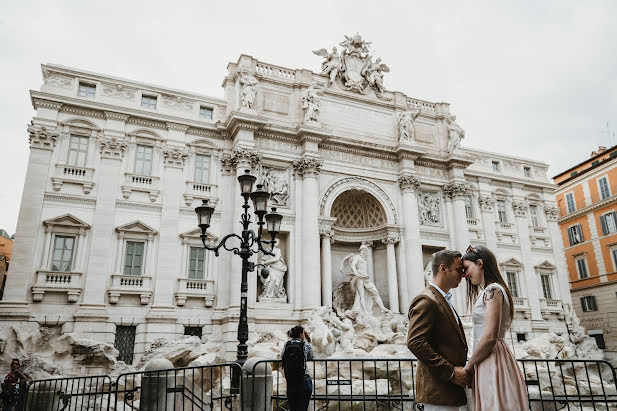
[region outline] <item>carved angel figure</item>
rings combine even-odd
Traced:
[[[421,109],[419,108],[415,110],[409,110],[399,113],[398,116],[399,136],[401,141],[410,141],[414,140],[415,136],[413,123],[420,113]]]
[[[363,316],[373,316],[373,304],[376,303],[381,312],[388,312],[389,310],[384,306],[378,291],[374,283],[370,280],[368,272],[367,251],[368,249],[366,245],[361,245],[358,254],[351,254],[347,256],[342,260],[340,269],[343,275],[351,276],[350,284],[351,288],[354,293],[354,303],[350,312],[344,313],[349,317],[355,318],[357,315]]]
[[[365,69],[362,73],[365,77],[369,83],[369,87],[374,86],[380,93],[385,91],[383,84],[383,72],[388,72],[390,71],[389,67],[381,62],[381,58],[377,58],[377,60],[373,63],[371,57],[367,61],[367,65]]]
[[[329,76],[329,80],[328,85],[329,86],[333,83],[341,68],[341,60],[336,47],[333,47],[331,53],[328,53],[325,47],[319,50],[313,51],[313,53],[326,59],[322,63],[322,74]]]
[[[250,109],[254,108],[254,102],[256,94],[256,86],[258,81],[252,73],[243,73],[240,78],[240,83],[242,88],[240,97],[241,101],[241,106]]]
[[[461,141],[464,137],[465,133],[463,129],[456,123],[456,116],[448,114],[445,119],[448,125],[449,137],[447,149],[447,152],[452,152],[457,149],[460,145]]]
[[[322,92],[322,90],[316,87],[317,85],[314,81],[309,88],[303,91],[302,96],[302,107],[305,111],[304,120],[305,123],[313,121],[316,122],[318,121],[318,117],[320,105],[320,100],[319,96]]]

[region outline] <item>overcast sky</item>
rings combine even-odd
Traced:
[[[34,113],[27,91],[39,88],[42,82],[40,64],[49,62],[223,98],[221,84],[229,61],[235,62],[242,52],[263,61],[291,68],[307,68],[318,72],[321,60],[310,51],[335,46],[347,35],[358,33],[371,43],[372,52],[392,69],[385,77],[385,87],[423,100],[449,102],[458,122],[467,132],[463,145],[549,162],[551,176],[585,159],[598,145],[616,145],[617,137],[610,137],[605,124],[617,134],[617,1],[532,0],[500,1],[312,1],[296,2],[218,1],[8,1],[0,4],[0,73],[2,81],[0,97],[0,227],[15,232],[29,152],[26,128]]]

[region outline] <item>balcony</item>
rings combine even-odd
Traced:
[[[514,307],[515,312],[521,312],[523,316],[526,320],[530,318],[530,309],[528,303],[527,298],[521,297],[513,297],[513,301]]]
[[[133,191],[148,193],[151,202],[155,202],[160,194],[160,177],[142,175],[129,173],[125,173],[125,180],[121,188],[124,199],[129,199]]]
[[[496,230],[496,234],[498,242],[505,244],[514,244],[518,245],[518,236],[515,224],[506,222],[500,222],[495,222]]]
[[[183,306],[188,298],[199,298],[204,299],[204,305],[207,307],[213,307],[215,295],[214,292],[214,280],[209,280],[195,279],[179,278],[177,290],[175,294],[176,302],[178,306]]]
[[[82,186],[84,194],[89,194],[94,186],[94,178],[93,180],[94,169],[85,167],[56,164],[54,175],[51,179],[53,189],[56,191],[60,191],[63,184],[74,184]]]
[[[67,294],[67,300],[69,303],[73,303],[77,302],[82,291],[81,277],[83,273],[77,272],[69,272],[47,271],[41,270],[36,272],[36,282],[32,288],[32,296],[34,302],[41,302],[45,293],[48,292],[58,292]]]
[[[193,182],[187,181],[186,183],[184,196],[185,204],[190,207],[195,199],[201,200],[206,199],[211,200],[211,203],[215,203],[218,198],[218,186],[213,184]]]
[[[563,309],[561,300],[550,299],[540,298],[542,317],[546,320],[550,319],[550,314],[557,314],[559,319],[563,319],[564,317]]]
[[[534,226],[530,226],[529,229],[530,240],[532,247],[550,248],[550,241],[549,234],[547,228],[540,227]]]
[[[468,230],[468,231],[474,235],[469,238],[472,240],[482,240],[483,238],[483,230],[480,223],[480,219],[476,218],[467,218]]]
[[[134,275],[113,274],[111,277],[111,286],[107,289],[110,304],[116,304],[119,300],[120,296],[125,295],[139,295],[142,306],[149,303],[152,296],[152,276]]]

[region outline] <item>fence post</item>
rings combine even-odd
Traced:
[[[255,366],[258,362],[265,360],[262,358],[255,357],[247,360],[243,366],[242,379],[243,394],[241,399],[242,403],[242,410],[246,411],[253,410],[260,411],[270,409],[269,405],[272,394],[272,368],[269,362],[262,362]]]
[[[143,374],[141,382],[141,395],[139,409],[141,411],[162,410],[174,410],[174,405],[175,391],[168,396],[167,388],[175,388],[175,374],[173,370],[173,364],[168,360],[164,358],[156,358],[146,363],[144,370],[147,372]],[[163,371],[157,372],[157,370],[171,370],[169,371]]]
[[[62,405],[60,399],[60,393],[62,390],[63,385],[61,381],[58,387],[58,380],[51,380],[49,381],[42,381],[37,384],[32,384],[28,391],[25,399],[28,410],[45,411],[49,411],[62,408]]]

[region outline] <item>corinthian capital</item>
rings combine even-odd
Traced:
[[[49,129],[43,126],[39,126],[31,124],[27,128],[29,135],[30,148],[37,148],[47,150],[54,150],[56,140],[60,133],[56,130]]]
[[[175,147],[164,145],[162,149],[162,153],[164,158],[164,162],[165,166],[180,168],[183,168],[185,160],[188,156],[188,151],[179,147]]]
[[[421,182],[418,178],[411,174],[406,173],[401,175],[398,180],[399,185],[402,191],[407,191],[405,190],[416,191],[419,187],[421,183]]]
[[[304,157],[301,159],[293,162],[293,166],[296,172],[304,176],[310,176],[310,175],[314,176],[318,174],[323,163],[317,159],[309,157]]]
[[[390,244],[395,244],[399,242],[399,237],[393,236],[389,236],[383,239],[382,238],[382,242],[387,245]]]
[[[515,216],[519,216],[522,217],[526,216],[528,207],[526,203],[522,201],[513,201],[512,204]]]
[[[465,196],[470,194],[471,190],[471,185],[466,183],[460,182],[451,182],[443,185],[443,191],[448,197],[453,198],[461,198]]]
[[[126,140],[122,139],[103,137],[105,136],[99,136],[98,139],[100,145],[100,149],[101,157],[103,158],[118,159],[122,159],[125,150],[127,146]]]
[[[494,205],[495,205],[496,201],[493,197],[489,196],[479,196],[479,202],[481,207],[483,211],[493,211]]]
[[[223,168],[223,172],[232,173],[238,168],[247,169],[255,169],[261,162],[261,157],[260,153],[251,150],[245,147],[236,147],[229,153],[224,154],[221,159],[221,161]]]
[[[560,209],[556,207],[552,206],[545,206],[544,209],[545,214],[548,221],[557,221],[559,217],[560,211]]]

